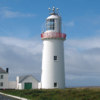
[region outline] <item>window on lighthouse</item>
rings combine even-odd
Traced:
[[[57,60],[57,56],[54,56],[54,60]]]
[[[49,30],[54,30],[55,28],[55,20],[53,19],[48,19],[46,25],[46,29]]]
[[[55,81],[54,86],[55,87],[57,87],[57,83]]]

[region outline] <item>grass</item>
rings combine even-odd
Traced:
[[[40,90],[42,89],[38,90],[0,90],[0,92],[6,93],[9,94],[18,96],[26,98],[30,100],[100,100],[100,88],[68,88],[66,89],[57,89],[49,90],[51,89],[47,90]]]

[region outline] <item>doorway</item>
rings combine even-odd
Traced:
[[[24,89],[32,89],[32,83],[24,83]]]

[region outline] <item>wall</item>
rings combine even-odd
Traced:
[[[44,40],[43,43],[43,49],[42,64],[42,73],[41,78],[42,88],[46,89],[57,88],[65,88],[65,79],[64,64],[64,45],[63,43],[64,41],[60,39],[46,39],[48,40]],[[57,56],[57,60],[54,60],[54,56]],[[55,87],[54,88],[54,83],[57,83],[57,86]]]
[[[29,77],[22,82],[22,89],[24,89],[24,83],[28,83],[28,82],[32,83],[32,89],[38,89],[38,81],[34,78],[31,76]]]
[[[3,82],[3,86],[1,87],[0,85],[0,89],[8,89],[8,73],[0,73],[0,75],[3,75],[3,79],[0,79],[0,82]]]
[[[16,81],[9,81],[8,84],[8,88],[11,89],[16,89],[17,88],[17,84]]]
[[[38,84],[38,89],[41,89],[42,87],[42,85],[40,81]]]
[[[16,85],[17,85],[16,88],[19,89],[24,89],[24,83],[30,83],[28,82],[32,83],[32,89],[37,89],[38,87],[38,81],[33,77],[31,76],[27,78],[21,83],[19,83],[19,77],[16,78],[16,82],[17,80]]]

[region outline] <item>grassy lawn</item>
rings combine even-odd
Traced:
[[[9,94],[18,96],[22,97],[27,98],[30,100],[100,100],[100,88],[66,88],[68,89],[64,89],[60,90],[62,89],[47,90],[0,90],[0,92],[6,93]]]

